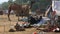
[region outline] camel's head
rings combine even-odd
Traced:
[[[32,0],[31,3],[31,4],[35,4],[33,3],[37,2]]]

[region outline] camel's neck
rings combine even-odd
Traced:
[[[30,7],[31,9],[33,5],[33,4],[31,2]]]
[[[33,1],[31,1],[30,8],[32,8],[32,7],[35,2]]]

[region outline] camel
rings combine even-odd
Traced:
[[[18,22],[19,20],[19,16],[23,16],[21,17],[25,16],[29,16],[29,9],[31,9],[33,4],[35,3],[35,1],[31,1],[31,4],[29,5],[30,4],[26,5],[19,5],[15,3],[14,4],[10,4],[8,8],[8,20],[11,21],[10,17],[10,13],[12,9],[15,13],[16,14],[18,15]]]

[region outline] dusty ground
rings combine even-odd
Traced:
[[[26,29],[26,31],[15,32],[11,33],[13,32],[8,32],[8,31],[10,28],[10,26],[14,26],[17,21],[18,21],[16,16],[12,15],[10,16],[12,17],[10,17],[12,21],[8,21],[8,19],[7,15],[0,15],[0,34],[32,34],[34,31],[38,31],[34,28],[30,28]],[[21,21],[20,20],[20,22],[21,22]]]
[[[26,29],[26,31],[13,32],[8,32],[8,30],[9,30],[11,25],[14,26],[17,21],[17,17],[12,15],[11,16],[11,20],[13,21],[8,21],[7,15],[0,15],[0,34],[31,34],[36,31],[36,32],[39,31],[34,28],[30,28]],[[60,34],[60,33],[59,33],[47,32],[49,33],[44,33],[47,34]]]

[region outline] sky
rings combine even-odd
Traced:
[[[8,2],[8,0],[0,0],[0,4],[4,2]]]

